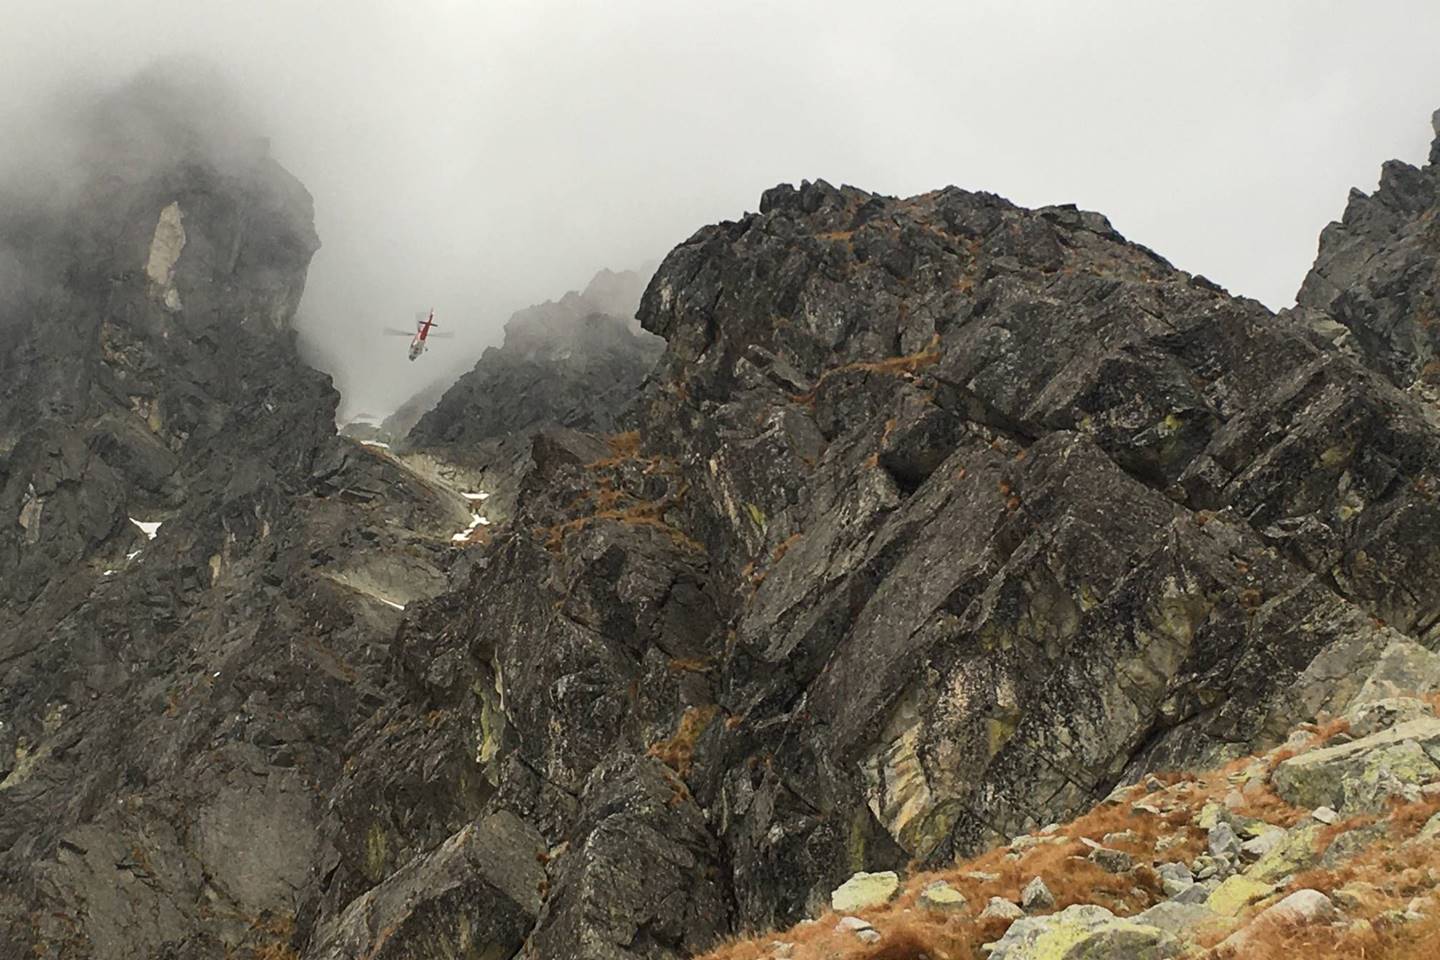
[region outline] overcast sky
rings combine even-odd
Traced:
[[[1340,214],[1351,186],[1372,190],[1385,158],[1423,162],[1440,93],[1440,4],[1432,0],[1239,0],[1235,2],[876,0],[571,0],[0,0],[0,142],[20,135],[7,109],[67,80],[112,82],[164,54],[207,56],[236,80],[269,126],[276,154],[314,193],[321,241],[303,309],[302,330],[327,358],[351,412],[384,413],[461,358],[468,367],[513,309],[581,287],[599,267],[623,268],[656,259],[703,224],[753,211],[763,188],[814,177],[904,196],[949,184],[994,191],[1024,205],[1070,202],[1105,213],[1121,232],[1190,270],[1277,308],[1288,305],[1314,255],[1319,229]],[[376,335],[427,307],[460,335],[410,365],[403,340]]]

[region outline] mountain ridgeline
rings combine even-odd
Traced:
[[[945,865],[1078,813],[1149,773],[1209,766],[1279,744],[1296,724],[1342,711],[1374,684],[1440,675],[1440,419],[1435,408],[1440,168],[1389,163],[1374,195],[1353,194],[1291,310],[1276,315],[1123,239],[1101,215],[1062,205],[1034,210],[954,186],[905,200],[813,182],[767,189],[756,213],[701,229],[667,255],[640,296],[634,275],[604,274],[585,291],[532,309],[388,451],[334,435],[335,391],[298,358],[291,324],[316,242],[308,194],[264,153],[203,150],[185,141],[122,177],[100,163],[62,205],[4,199],[0,269],[25,280],[0,291],[0,459],[0,956],[423,960],[455,957],[668,960],[702,952],[728,936],[816,917],[852,873]],[[112,110],[173,115],[163,84],[122,90]]]
[[[486,350],[474,367],[434,399],[431,391],[424,391],[385,421],[383,432],[416,458],[434,462],[442,474],[489,492],[488,512],[496,518],[508,518],[513,511],[521,477],[532,467],[531,436],[541,429],[609,434],[620,431],[621,414],[635,401],[642,382],[659,357],[663,341],[635,327],[633,319],[645,281],[637,272],[601,270],[583,290],[519,311],[505,324],[503,344]],[[428,406],[411,425],[405,424],[420,406]]]

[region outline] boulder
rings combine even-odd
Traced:
[[[1345,718],[1349,721],[1350,733],[1357,737],[1364,737],[1381,732],[1399,724],[1421,719],[1433,719],[1436,713],[1426,702],[1410,697],[1387,697],[1358,703],[1345,713]]]
[[[1278,830],[1266,835],[1270,841],[1261,856],[1244,871],[1246,875],[1261,882],[1274,883],[1314,865],[1320,857],[1320,852],[1317,848],[1324,826],[1319,823],[1308,823],[1288,831]]]
[[[862,942],[867,943],[875,943],[882,939],[882,935],[867,921],[861,918],[853,916],[844,916],[839,919],[835,928],[838,932],[849,932]]]
[[[1285,839],[1286,832],[1283,828],[1274,827],[1262,831],[1260,834],[1242,843],[1239,851],[1243,860],[1254,861],[1260,859],[1271,851]]]
[[[1157,873],[1160,878],[1164,892],[1171,897],[1194,885],[1195,880],[1189,867],[1182,863],[1171,862],[1162,864],[1157,867]]]
[[[1218,823],[1209,832],[1207,840],[1207,846],[1212,857],[1220,859],[1233,859],[1240,855],[1242,843],[1229,822],[1223,821]]]
[[[1246,925],[1223,940],[1217,948],[1221,951],[1232,950],[1234,956],[1243,957],[1253,944],[1263,942],[1281,932],[1290,932],[1312,924],[1329,922],[1337,917],[1335,905],[1324,893],[1311,889],[1302,889],[1291,894],[1257,914]]]
[[[1000,940],[989,946],[989,960],[1048,960],[1052,958],[1093,958],[1097,960],[1164,960],[1174,955],[1180,944],[1173,935],[1158,927],[1117,918],[1108,910],[1094,905],[1075,905],[1050,916],[1017,919]]]
[[[831,909],[839,913],[849,913],[883,905],[891,900],[898,892],[900,883],[898,875],[893,870],[875,873],[856,873],[831,893]]]
[[[946,881],[936,881],[926,885],[918,899],[919,905],[924,909],[939,913],[958,913],[966,906],[967,898]]]
[[[1398,785],[1417,787],[1440,777],[1440,719],[1432,715],[1407,721],[1350,742],[1305,753],[1284,761],[1274,770],[1273,781],[1277,793],[1290,804],[1304,807],[1331,806],[1343,814],[1380,811]]]
[[[376,960],[410,960],[415,957],[468,956],[512,956],[523,945],[539,913],[545,873],[539,861],[546,844],[537,832],[510,813],[496,813],[459,831],[434,852],[414,860],[349,905],[335,921],[322,931],[307,955],[315,960],[350,960],[360,956]]]
[[[1054,896],[1040,877],[1034,877],[1023,889],[1021,895],[1021,906],[1028,914],[1053,908],[1056,903]]]
[[[1215,913],[1203,904],[1184,903],[1171,900],[1157,904],[1131,918],[1135,923],[1156,927],[1185,940],[1191,939],[1199,933],[1204,926],[1216,919]]]
[[[1092,850],[1088,858],[1109,873],[1123,873],[1133,868],[1133,858],[1126,852],[1103,847],[1099,847]]]
[[[1024,917],[1024,911],[1013,902],[999,897],[992,897],[980,915],[980,919],[991,919],[1014,920]]]
[[[1271,895],[1276,889],[1275,885],[1241,874],[1237,874],[1225,879],[1210,894],[1204,904],[1214,913],[1221,916],[1236,916],[1246,907]]]

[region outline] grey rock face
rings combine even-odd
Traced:
[[[290,325],[316,241],[309,195],[260,148],[215,141],[195,121],[193,77],[176,83],[162,75],[145,77],[98,106],[75,132],[90,164],[72,173],[78,192],[41,203],[0,183],[0,245],[20,263],[24,284],[0,288],[0,357],[0,878],[0,953],[129,958],[214,956],[284,943],[293,924],[296,892],[326,858],[321,828],[327,791],[341,771],[344,739],[373,712],[397,609],[443,588],[448,551],[442,539],[464,508],[416,491],[400,467],[334,437],[335,391],[298,359]],[[152,540],[131,519],[159,525]]]
[[[1419,169],[1397,160],[1383,165],[1379,185],[1373,194],[1352,190],[1342,219],[1327,226],[1321,235],[1318,259],[1297,294],[1298,315],[1316,323],[1335,322],[1344,327],[1352,350],[1398,385],[1435,401],[1440,365],[1433,364],[1440,339],[1435,320],[1440,287],[1436,268],[1440,261],[1433,231],[1434,216],[1440,205],[1440,130],[1427,166]]]
[[[692,799],[675,802],[676,790],[684,791],[672,772],[654,760],[610,763],[596,770],[581,800],[584,812],[575,827],[580,840],[552,867],[553,878],[545,907],[524,954],[537,959],[574,954],[604,960],[646,956],[686,956],[712,944],[729,927],[730,911],[718,871],[719,849]]]
[[[644,281],[635,273],[605,271],[597,275],[585,290],[517,312],[506,324],[504,344],[487,349],[474,368],[435,397],[424,393],[411,403],[428,409],[400,411],[385,423],[403,450],[431,453],[475,478],[492,492],[491,511],[499,519],[513,514],[520,477],[529,469],[529,436],[545,425],[605,434],[622,431],[622,413],[638,399],[641,383],[660,355],[663,341],[637,328],[632,320]]]
[[[545,850],[538,834],[512,814],[497,813],[462,829],[433,852],[417,858],[350,904],[331,930],[322,933],[308,955],[326,960],[410,958],[420,949],[433,956],[512,956],[521,948],[540,910],[546,875],[537,855]]]
[[[413,623],[396,647],[408,707],[377,716],[373,730],[438,711],[462,721],[415,735],[445,760],[446,825],[463,815],[464,784],[483,783],[481,805],[515,810],[572,852],[604,818],[587,783],[596,770],[650,753],[684,784],[675,806],[645,806],[635,822],[664,833],[692,808],[731,911],[719,925],[780,926],[822,909],[848,876],[943,860],[1061,819],[1106,797],[1119,779],[1155,767],[1175,769],[1278,740],[1316,709],[1344,709],[1401,644],[1424,652],[1440,601],[1429,570],[1440,517],[1416,481],[1440,465],[1440,438],[1419,401],[1304,328],[1183,273],[1121,238],[1097,216],[1065,208],[1026,212],[996,197],[950,189],[904,201],[814,183],[767,192],[759,214],[701,230],[660,265],[639,316],[668,346],[631,416],[632,440],[578,454],[537,438],[528,449],[547,464],[520,483],[514,518],[476,564],[468,585]],[[625,953],[621,933],[588,933],[579,908],[550,908],[545,944],[600,943],[615,956],[677,955],[674,935]],[[341,793],[411,796],[425,781],[367,747]],[[368,812],[358,803],[341,810],[332,835],[348,867],[344,890],[362,890]],[[397,809],[386,828],[395,849],[423,850],[443,828],[417,830]],[[648,917],[649,899],[627,893],[595,911]],[[1228,877],[1239,856],[1203,872]],[[612,889],[648,890],[639,874]],[[641,869],[614,855],[614,871]]]
[[[334,391],[296,361],[287,326],[314,242],[303,192],[268,161],[234,171],[192,164],[158,172],[77,221],[6,220],[7,240],[25,236],[42,282],[0,307],[19,350],[0,360],[0,676],[3,692],[0,916],[13,943],[61,942],[79,922],[96,955],[201,957],[257,946],[252,916],[309,957],[376,949],[425,960],[481,945],[495,955],[667,960],[703,950],[725,934],[815,914],[848,876],[942,861],[1065,818],[1109,795],[1118,781],[1276,743],[1297,719],[1387,694],[1432,663],[1440,615],[1440,427],[1408,371],[1429,363],[1421,311],[1436,240],[1422,228],[1433,173],[1397,169],[1339,232],[1301,299],[1351,338],[1319,336],[1304,316],[1276,317],[1122,239],[1100,215],[1060,206],[1029,212],[993,195],[951,188],[903,200],[816,182],[766,191],[757,214],[702,229],[668,256],[645,291],[638,317],[667,343],[654,371],[624,323],[567,313],[561,330],[515,324],[515,357],[494,353],[411,437],[512,477],[503,526],[455,565],[448,537],[469,514],[459,495],[419,485],[396,459],[333,437]],[[1381,773],[1340,746],[1275,778],[1298,804],[1361,807],[1429,775],[1431,735],[1398,724]],[[1164,929],[1068,910],[1083,948],[1158,957],[1175,947]],[[1060,928],[1031,917],[1012,926],[1011,959]],[[37,309],[58,315],[76,349],[56,349],[28,320]],[[1239,848],[1234,832],[1201,875],[1228,875]],[[1243,902],[1248,878],[1232,876],[1210,896]],[[1365,247],[1384,249],[1384,277],[1361,264]],[[164,521],[150,542],[129,520]]]

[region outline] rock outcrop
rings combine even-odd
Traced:
[[[1372,195],[1353,188],[1342,219],[1328,225],[1321,235],[1318,258],[1297,295],[1297,313],[1315,325],[1317,330],[1372,365],[1399,386],[1416,391],[1433,403],[1440,393],[1440,283],[1440,113],[1432,119],[1437,138],[1428,165],[1420,169],[1396,159],[1383,165],[1378,188]]]
[[[296,895],[321,857],[320,824],[346,736],[374,711],[389,644],[405,604],[444,589],[453,531],[471,516],[461,496],[419,488],[396,463],[334,436],[336,392],[297,358],[291,322],[317,242],[308,193],[251,139],[211,137],[210,128],[235,129],[221,102],[197,102],[195,77],[160,71],[123,88],[74,123],[81,156],[48,196],[29,182],[0,191],[0,241],[24,280],[0,294],[0,592],[0,956],[208,958],[284,944],[293,925]]]
[[[653,837],[678,873],[611,881],[603,912],[650,919],[605,928],[648,932],[641,942],[604,934],[606,956],[683,956],[695,931],[665,924],[654,903],[690,904],[720,883],[711,930],[778,925],[821,910],[850,874],[945,862],[1084,810],[1145,770],[1207,766],[1283,740],[1294,724],[1406,682],[1436,643],[1440,442],[1431,408],[1388,376],[1381,361],[1317,335],[1315,317],[1276,316],[1123,240],[1101,216],[1062,206],[1027,212],[995,196],[950,188],[905,201],[817,183],[767,191],[758,213],[701,230],[664,260],[645,293],[639,318],[667,347],[636,408],[602,446],[579,435],[539,435],[510,520],[472,569],[469,584],[408,622],[395,647],[404,708],[379,714],[357,742],[354,778],[372,796],[427,795],[423,831],[404,803],[344,809],[329,835],[351,870],[315,896],[338,905],[363,887],[364,837],[383,828],[388,849],[417,854],[483,810],[514,810],[547,836],[552,891],[614,819],[607,782],[668,771],[674,803],[627,805],[626,835]],[[395,769],[382,728],[429,757],[441,780]],[[547,952],[603,936],[540,921]],[[1106,846],[1086,861],[1121,878],[1135,866],[1125,849]]]
[[[530,443],[533,433],[548,426],[604,434],[618,431],[622,413],[636,401],[640,386],[661,352],[661,340],[634,327],[632,317],[644,281],[638,273],[603,270],[581,291],[519,311],[507,321],[503,345],[487,349],[473,368],[429,403],[406,433],[398,433],[403,417],[386,423],[404,452],[433,461],[440,473],[491,492],[490,515],[499,520],[512,516],[523,475],[531,469]]]
[[[928,893],[953,928],[1014,958],[1060,949],[1165,954],[1188,942],[1194,913],[1242,917],[1316,862],[1325,822],[1267,822],[1265,803],[1312,802],[1336,819],[1425,801],[1437,761],[1426,703],[1440,636],[1440,422],[1422,384],[1429,359],[1422,305],[1433,300],[1435,170],[1397,171],[1328,238],[1296,311],[1277,316],[1124,240],[1101,215],[1063,206],[1032,210],[954,187],[903,200],[817,182],[767,190],[757,213],[702,229],[667,256],[644,291],[638,318],[663,352],[591,302],[619,281],[517,315],[494,349],[413,428],[402,458],[334,436],[335,392],[296,358],[290,324],[315,242],[307,195],[263,153],[214,155],[193,145],[118,179],[97,167],[80,206],[21,209],[4,223],[28,285],[0,306],[0,324],[21,346],[0,363],[0,846],[2,947],[80,957],[274,956],[682,958],[731,934],[821,915],[849,877],[943,864],[1008,843]],[[1207,779],[1194,833],[1170,830],[1196,787],[1145,774],[1216,766],[1273,747],[1266,760]],[[1354,743],[1285,742],[1297,724],[1361,705]],[[842,916],[824,928],[850,946],[902,953],[876,917]],[[1107,894],[1081,904],[1047,862]],[[1099,819],[1064,830],[1045,828],[1093,808]],[[1118,803],[1130,816],[1097,829]]]

